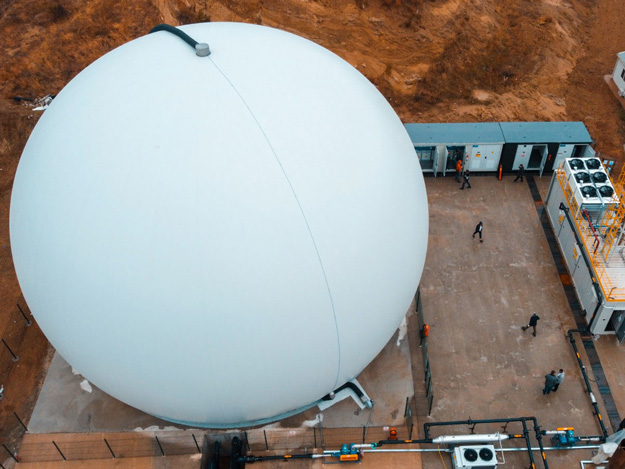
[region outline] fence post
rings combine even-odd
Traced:
[[[20,359],[19,358],[13,351],[6,342],[3,337],[3,339],[1,339],[2,342],[13,357],[13,361],[16,362]]]
[[[105,437],[104,440],[104,441],[110,452],[113,458],[117,458],[116,457],[110,445],[106,439]]]
[[[263,430],[264,437],[266,448],[266,450],[269,450],[267,437],[266,432],[266,430]]]
[[[19,460],[14,453],[10,451],[8,447],[4,444],[2,444],[2,446],[9,454],[15,461],[19,463],[20,462]]]
[[[165,456],[165,454],[160,442],[157,436],[155,434],[155,438],[159,448],[162,454],[162,456]]]
[[[32,321],[28,318],[20,306],[18,302],[17,304],[16,304],[21,314],[24,318],[26,321],[27,327],[29,327],[32,325]]]
[[[52,442],[55,447],[59,453],[62,457],[65,462],[67,459],[62,452],[54,440],[52,440]]]
[[[244,431],[245,442],[247,447],[247,450],[250,451],[251,451],[250,444],[249,446],[249,441],[247,433],[247,431]]]
[[[20,418],[16,412],[14,411],[13,413],[19,422],[22,426],[27,432],[29,431],[27,427],[24,423]]]
[[[197,441],[193,433],[192,432],[192,436],[198,451],[198,453],[201,453],[201,450]]]

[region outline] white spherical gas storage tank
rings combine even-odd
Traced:
[[[410,139],[392,107],[366,78],[335,54],[301,37],[268,27],[234,23],[208,23],[179,27],[196,41],[210,44],[211,54],[204,58],[177,36],[166,31],[154,32],[117,48],[86,68],[61,91],[37,124],[25,148],[15,178],[11,204],[10,227],[14,263],[24,296],[38,323],[58,352],[88,380],[123,402],[170,421],[206,427],[224,427],[255,424],[299,412],[360,373],[390,339],[406,313],[418,285],[425,260],[428,230],[427,200],[422,173]]]

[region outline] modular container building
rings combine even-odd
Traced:
[[[448,172],[454,173],[457,159],[462,159],[464,168],[473,171],[496,171],[498,166],[504,141],[499,123],[460,123],[438,124],[434,123],[418,124],[404,124],[421,163],[423,172],[444,175]]]
[[[473,172],[497,172],[501,166],[503,173],[517,170],[522,163],[527,171],[537,171],[540,175],[557,167],[565,158],[593,157],[595,152],[591,146],[593,142],[583,122],[503,122],[494,123],[404,124],[410,137],[424,172],[440,175],[455,171],[456,161],[461,158],[463,162],[463,167]]]

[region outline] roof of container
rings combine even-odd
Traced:
[[[413,144],[453,144],[504,143],[504,138],[498,123],[427,123],[423,124],[404,124]]]
[[[621,61],[625,62],[625,51],[624,51],[617,53],[617,56],[620,60],[621,58]]]
[[[500,125],[506,143],[592,143],[593,141],[588,132],[583,122],[501,122]]]
[[[459,144],[545,143],[592,143],[593,141],[583,122],[506,122],[492,123],[411,123],[404,125],[414,145]]]

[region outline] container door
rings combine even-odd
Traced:
[[[596,154],[594,149],[589,145],[587,145],[583,152],[583,157],[587,158],[588,157],[594,157],[595,155]]]
[[[501,155],[502,145],[480,145],[483,152],[482,171],[497,171]]]
[[[439,152],[439,148],[435,146],[434,150],[433,161],[433,170],[434,178],[435,176],[436,178],[439,165],[439,161],[440,157]]]
[[[517,171],[521,163],[526,169],[528,168],[529,156],[532,150],[532,145],[526,145],[518,144],[515,158],[513,163],[512,170]]]
[[[433,147],[415,147],[415,151],[419,160],[423,172],[430,172],[433,168]]]
[[[618,339],[621,344],[625,342],[625,311],[621,310],[615,310],[612,315],[611,320],[611,324],[616,334]]]
[[[543,167],[546,160],[547,154],[547,145],[531,145],[531,151],[529,155],[529,160],[527,163],[526,169],[531,170],[539,170]]]
[[[556,156],[556,158],[553,164],[553,169],[556,170],[560,165],[565,158],[570,158],[574,150],[574,146],[569,144],[560,144]]]
[[[542,176],[547,161],[548,151],[546,144],[545,146],[542,146],[542,159],[540,165],[539,171],[539,175]]]

